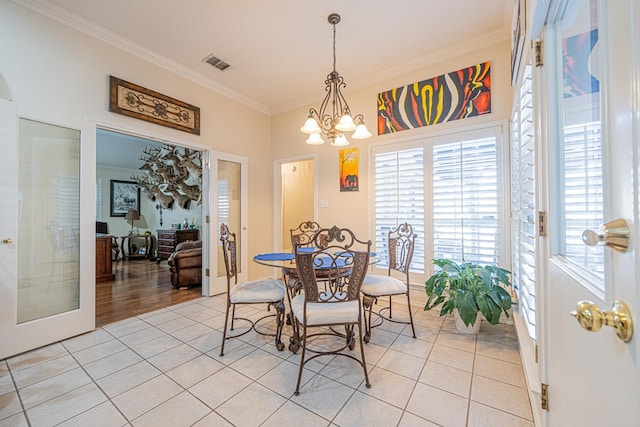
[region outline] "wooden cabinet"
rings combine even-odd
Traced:
[[[110,235],[96,234],[96,261],[95,266],[96,278],[96,282],[110,281],[115,279],[112,269],[112,245],[114,237]]]
[[[168,230],[157,230],[157,264],[164,260],[168,259],[171,254],[175,251],[175,247],[180,243],[188,240],[194,241],[199,239],[199,230],[195,229],[191,229],[179,230],[172,229]]]

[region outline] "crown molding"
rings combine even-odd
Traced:
[[[407,74],[414,71],[426,68],[430,65],[449,60],[474,51],[487,48],[501,42],[508,41],[510,36],[509,31],[506,29],[492,32],[484,36],[457,46],[447,48],[409,62],[382,70],[368,75],[364,78],[360,78],[357,82],[351,81],[349,82],[351,90],[360,89],[367,86],[377,84],[384,81],[392,79],[398,75]],[[294,109],[313,104],[319,100],[318,96],[308,96],[291,102],[277,106],[272,108],[272,114],[280,114]]]
[[[209,89],[219,94],[267,115],[271,115],[271,109],[264,105],[200,74],[152,51],[130,41],[83,18],[47,1],[39,0],[10,0],[10,1],[63,24],[131,54]]]

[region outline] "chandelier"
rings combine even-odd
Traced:
[[[339,14],[333,13],[328,16],[328,21],[333,27],[333,71],[326,77],[325,86],[326,95],[318,111],[312,107],[309,111],[309,115],[304,125],[300,130],[310,136],[305,143],[312,145],[317,145],[325,143],[319,133],[324,133],[334,146],[345,146],[350,144],[342,132],[353,132],[352,139],[365,139],[372,136],[364,123],[364,117],[361,113],[352,118],[350,108],[340,90],[346,86],[343,78],[336,70],[336,25],[340,22],[341,18]],[[326,110],[330,107],[330,111]]]

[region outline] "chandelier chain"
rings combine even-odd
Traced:
[[[333,70],[335,73],[336,69],[336,24],[333,24]]]

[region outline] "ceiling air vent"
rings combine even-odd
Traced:
[[[226,70],[230,65],[219,58],[212,54],[203,59],[203,61],[209,64],[222,71]]]

